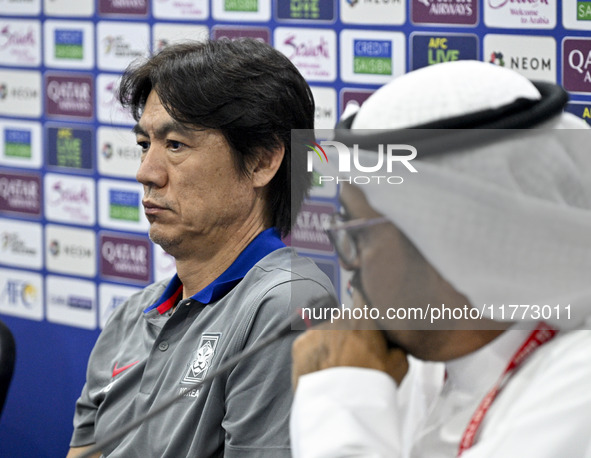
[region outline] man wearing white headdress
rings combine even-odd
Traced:
[[[374,93],[356,113],[344,137],[367,145],[373,134],[365,129],[429,128],[416,134],[418,155],[411,163],[417,171],[392,170],[404,178],[400,185],[358,179],[360,172],[334,173],[343,184],[340,197],[345,213],[328,228],[344,268],[353,271],[354,305],[379,310],[378,331],[342,329],[358,326],[359,322],[326,325],[333,330],[309,330],[294,343],[294,382],[297,386],[291,421],[292,450],[295,457],[405,457],[422,458],[591,457],[591,207],[591,131],[583,121],[562,111],[567,95],[556,86],[531,82],[512,71],[481,62],[462,61],[426,67],[398,78]],[[384,319],[387,311],[421,310],[421,319]],[[375,164],[375,151],[360,151],[360,158]],[[435,131],[439,132],[434,141],[425,142]]]

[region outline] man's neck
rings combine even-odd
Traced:
[[[236,259],[240,254],[265,228],[262,224],[256,224],[239,231],[228,232],[228,236],[224,243],[218,244],[219,248],[208,246],[194,252],[189,256],[177,258],[177,273],[183,285],[183,299],[190,297],[203,289],[221,275]]]
[[[453,337],[448,347],[449,354],[443,360],[455,359],[474,352],[486,346],[506,331],[507,328],[510,327],[510,323],[499,323],[488,320],[490,326],[496,329],[484,329],[458,330],[452,331]]]

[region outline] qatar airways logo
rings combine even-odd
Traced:
[[[141,15],[146,15],[148,11],[148,4],[147,0],[99,0],[99,12],[102,14],[118,14]]]
[[[0,197],[6,200],[12,199],[12,198],[16,199],[37,200],[39,193],[39,186],[37,180],[28,180],[4,176],[0,176]]]
[[[338,173],[350,174],[355,175],[348,178],[329,175],[319,175],[318,180],[319,184],[330,182],[342,183],[340,182],[354,183],[359,185],[373,183],[402,184],[404,180],[401,176],[392,175],[395,166],[402,165],[411,173],[418,173],[410,161],[416,158],[417,150],[414,146],[406,144],[380,144],[373,164],[362,164],[359,155],[359,145],[353,145],[353,152],[343,143],[336,141],[323,141],[319,144],[314,142],[314,146],[306,145],[310,148],[307,158],[307,171],[311,173],[314,169],[313,164],[315,156],[322,162],[329,160],[324,148],[331,147],[336,149],[338,156]],[[406,151],[411,154],[394,154]],[[379,176],[374,173],[385,173]]]
[[[52,81],[48,84],[47,89],[48,95],[50,99],[57,103],[65,101],[79,101],[89,103],[91,98],[91,91],[90,84],[70,81],[64,82]]]
[[[144,237],[131,237],[120,235],[102,233],[100,239],[100,272],[103,277],[107,277],[143,283],[147,283],[151,280],[150,269],[152,262],[150,246],[150,240]]]
[[[139,266],[142,271],[147,271],[147,254],[148,250],[147,246],[127,243],[115,243],[111,241],[107,241],[102,245],[101,254],[106,261],[113,265],[116,265],[120,263],[131,264]]]
[[[589,94],[591,91],[591,39],[587,38],[566,38],[563,42],[563,84],[566,90],[576,92]]]
[[[502,8],[508,4],[512,6],[520,6],[518,5],[531,6],[536,7],[541,4],[544,5],[549,5],[548,0],[488,0],[488,4],[490,8],[494,9],[498,9]]]
[[[326,230],[330,222],[331,215],[335,213],[336,209],[334,205],[330,203],[312,201],[308,201],[303,203],[302,207],[297,216],[296,221],[288,239],[289,244],[297,248],[308,252],[329,255],[334,253],[334,249],[330,240],[327,235]]]
[[[92,118],[94,113],[93,100],[94,94],[92,77],[84,75],[78,76],[71,75],[65,76],[56,76],[50,75],[46,77],[46,109],[49,115],[59,115],[86,118]]]
[[[0,173],[0,211],[6,211],[22,213],[39,216],[41,212],[41,178],[37,175],[27,175]]]

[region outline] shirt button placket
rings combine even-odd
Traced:
[[[163,352],[167,350],[169,347],[169,345],[167,341],[161,341],[158,346],[158,349]]]

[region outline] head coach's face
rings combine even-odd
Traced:
[[[268,45],[253,40],[215,41],[185,43],[171,46],[139,65],[130,67],[123,76],[119,91],[119,98],[122,104],[129,107],[138,123],[135,129],[143,154],[137,178],[144,185],[146,212],[151,224],[150,233],[153,240],[175,256],[187,253],[193,243],[223,242],[224,233],[240,231],[259,222],[266,228],[274,226],[286,235],[291,225],[291,194],[299,197],[294,201],[302,201],[310,182],[309,174],[293,174],[301,178],[299,182],[291,181],[290,165],[304,170],[305,151],[292,153],[290,142],[291,129],[313,129],[314,105],[309,87],[292,63],[283,55]]]

